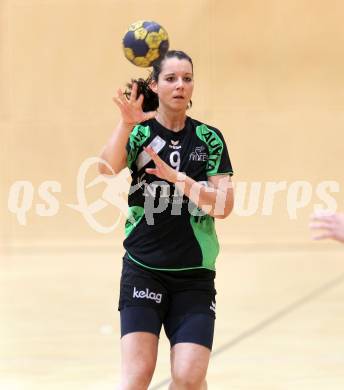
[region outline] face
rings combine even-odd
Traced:
[[[193,79],[192,65],[187,59],[179,59],[175,57],[164,59],[162,64],[162,68],[157,82],[153,80],[151,87],[154,92],[158,94],[159,100],[159,106],[167,108],[173,111],[185,111],[192,96],[193,88],[194,84]]]

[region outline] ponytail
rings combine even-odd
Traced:
[[[142,94],[144,97],[142,108],[144,112],[156,111],[159,105],[158,95],[150,89],[150,84],[152,80],[151,75],[146,79],[141,78],[134,80],[132,78],[131,83],[127,83],[125,92],[124,93],[129,100],[132,88],[134,81],[137,85],[137,98]]]

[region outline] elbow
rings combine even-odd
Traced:
[[[103,163],[99,162],[98,165],[98,173],[101,174],[106,174],[105,170],[106,171],[105,165]]]
[[[227,208],[222,212],[224,213],[219,214],[215,214],[214,217],[218,219],[224,219],[226,218],[231,214],[233,207],[231,208]]]
[[[103,175],[115,175],[119,173],[124,169],[126,165],[125,161],[115,165],[114,164],[110,164],[110,162],[102,156],[100,156],[98,164],[98,172]]]
[[[226,218],[231,214],[232,210],[232,208],[230,209],[225,210],[224,214],[222,215],[221,219],[225,219]]]
[[[106,161],[101,158],[101,161],[99,161],[98,166],[98,172],[103,175],[113,175],[114,173],[115,172],[111,169],[109,168],[112,168],[107,161]]]
[[[111,170],[111,166],[105,156],[105,147],[98,158],[98,172],[103,175],[108,174],[106,175],[110,175],[112,174]]]
[[[234,204],[233,197],[232,197],[226,202],[225,206],[221,212],[217,213],[215,212],[213,216],[218,219],[224,219],[228,217],[231,213],[233,210]]]

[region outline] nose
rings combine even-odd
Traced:
[[[176,85],[177,89],[181,89],[184,88],[184,82],[182,78],[181,77],[177,79],[177,83]]]

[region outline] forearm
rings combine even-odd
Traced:
[[[182,173],[178,173],[177,177],[177,181],[175,181],[175,185],[181,193],[188,197],[195,205],[206,213],[216,218],[224,218],[229,215],[232,210],[234,197],[232,187],[225,190],[218,189],[210,186],[206,186]]]
[[[116,128],[113,132],[110,138],[104,147],[100,155],[100,158],[106,161],[112,168],[115,173],[119,173],[126,165],[127,154],[126,147],[130,133],[134,126],[133,124],[129,124],[125,123],[121,120],[118,124]],[[109,168],[107,168],[105,164],[99,163],[99,169],[100,173],[105,174],[113,174]]]

